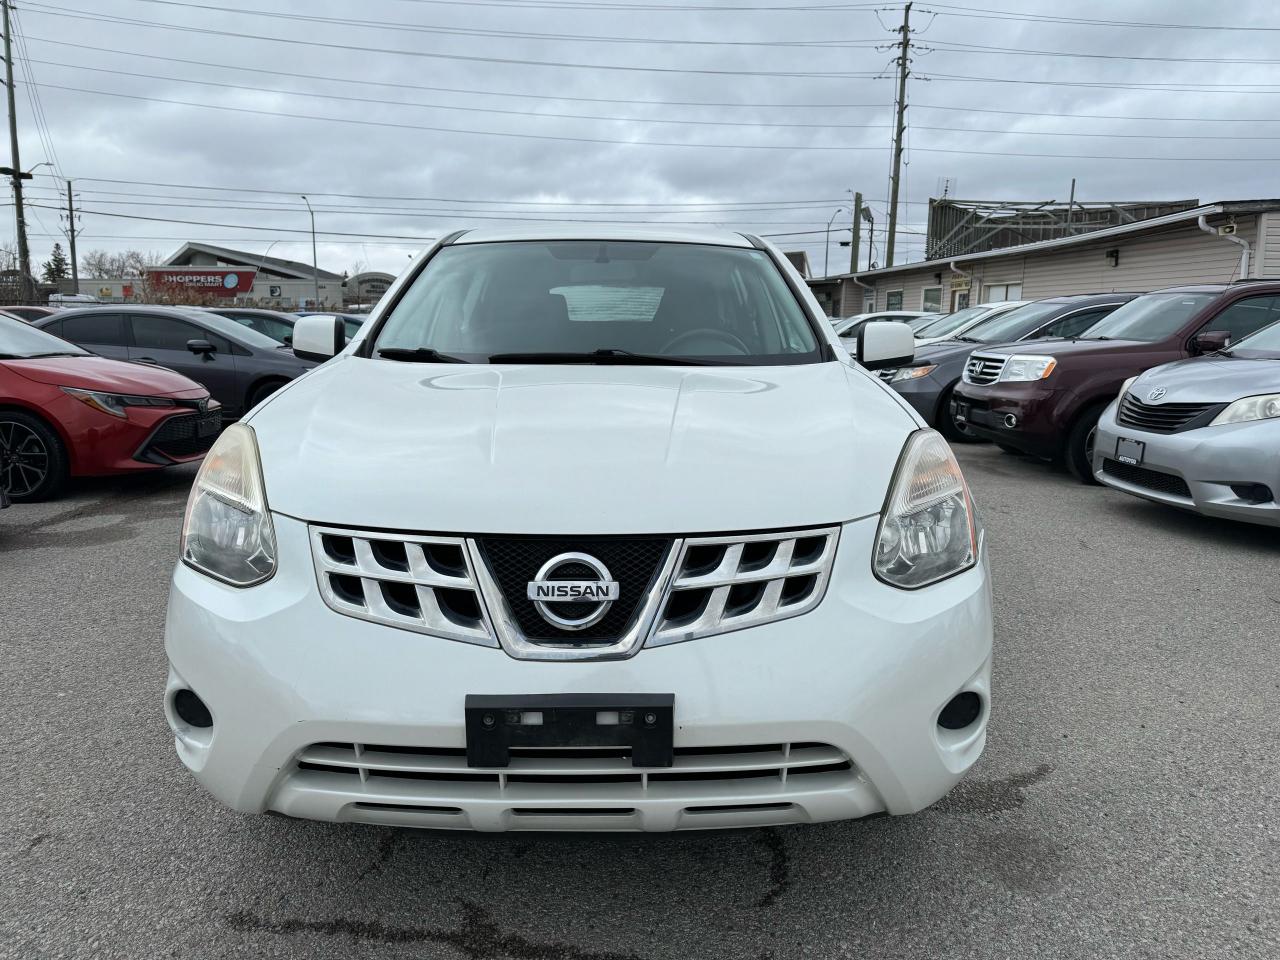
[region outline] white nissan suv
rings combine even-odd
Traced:
[[[982,528],[950,447],[869,370],[908,362],[914,338],[904,323],[868,324],[851,359],[788,261],[764,241],[736,233],[596,228],[460,232],[438,242],[399,279],[351,343],[334,317],[301,318],[294,330],[294,351],[326,363],[281,389],[223,434],[201,467],[189,500],[168,608],[166,713],[180,758],[206,788],[231,808],[322,820],[481,830],[666,830],[786,824],[918,811],[942,797],[981,755],[990,707],[992,603]]]

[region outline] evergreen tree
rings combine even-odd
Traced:
[[[71,270],[67,259],[63,252],[60,243],[55,243],[52,250],[50,259],[43,263],[41,276],[44,282],[53,283],[68,278]]]

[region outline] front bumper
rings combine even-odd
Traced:
[[[1199,428],[1171,434],[1152,433],[1119,425],[1116,420],[1116,404],[1111,404],[1100,419],[1095,441],[1093,469],[1096,479],[1109,486],[1146,499],[1212,516],[1280,527],[1280,507],[1275,498],[1280,497],[1280,421],[1268,420]],[[1144,443],[1142,463],[1135,469],[1115,466],[1117,441],[1122,438]],[[1261,484],[1273,495],[1269,501],[1256,502],[1256,498],[1239,495]]]
[[[517,660],[498,649],[430,637],[344,616],[326,607],[318,592],[305,523],[275,514],[281,564],[275,578],[249,590],[230,589],[179,564],[174,576],[165,630],[171,668],[165,707],[180,758],[217,799],[243,812],[271,810],[306,818],[489,830],[523,829],[665,830],[831,820],[920,810],[943,796],[976,761],[984,746],[990,698],[992,615],[987,563],[921,591],[906,592],[879,583],[869,569],[877,517],[845,524],[827,595],[813,611],[791,619],[639,652],[628,660],[559,662]],[[676,752],[729,747],[783,758],[753,765],[787,767],[789,755],[823,748],[845,759],[810,776],[697,774],[684,780],[642,777],[510,777],[459,766],[455,755],[465,744],[464,699],[467,694],[641,693],[674,693]],[[962,690],[981,696],[981,716],[961,731],[944,730],[936,723],[940,710]],[[172,697],[183,686],[195,690],[212,712],[213,727],[196,729],[178,719]],[[383,778],[363,744],[399,749],[400,767],[433,773]],[[312,748],[357,759],[358,776],[297,763]]]
[[[936,428],[941,417],[950,411],[940,409],[940,398],[955,381],[954,375],[944,383],[934,377],[934,373],[923,377],[895,382],[890,385],[892,389],[899,393],[922,418],[930,426]]]
[[[1061,453],[1065,437],[1059,425],[1067,422],[1066,405],[1069,397],[1061,391],[1046,388],[1039,383],[1001,382],[991,385],[975,385],[961,381],[953,393],[948,415],[954,416],[957,403],[968,404],[966,421],[969,432],[980,438],[1011,446],[1026,453],[1046,459],[1054,459]]]

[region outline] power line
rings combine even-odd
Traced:
[[[1083,81],[988,77],[932,73],[915,75],[925,81],[942,80],[958,82],[994,83],[1039,86],[1059,86],[1095,89],[1121,89],[1148,92],[1216,93],[1237,94],[1242,93],[1267,94],[1280,92],[1280,84],[1247,83],[1233,84],[1153,83],[1123,83],[1108,81]]]
[[[1271,65],[1280,64],[1280,59],[1271,59],[1232,57],[1155,56],[1131,54],[1113,54],[1072,51],[1049,50],[987,45],[935,40],[929,43],[928,48],[942,53],[972,53],[1025,56],[1153,62]]]
[[[313,23],[345,27],[488,38],[528,39],[562,42],[580,42],[672,46],[712,46],[756,48],[791,47],[830,49],[853,49],[878,46],[883,42],[879,39],[766,40],[762,41],[741,40],[641,37],[560,33],[542,33],[527,31],[472,28],[365,18],[347,18],[283,12],[190,2],[186,0],[133,0],[133,2],[287,21]]]
[[[467,129],[360,119],[309,115],[189,101],[45,83],[40,83],[41,87],[92,95],[104,96],[262,116],[441,133],[548,141],[631,146],[709,149],[811,151],[868,151],[882,148],[866,145],[770,144],[714,143],[664,141],[645,141],[592,137],[581,137],[546,134]]]
[[[879,75],[877,71],[771,71],[698,68],[683,68],[525,59],[447,53],[419,50],[403,50],[244,33],[207,27],[195,27],[104,15],[92,15],[89,11],[28,2],[25,9],[36,14],[105,23],[111,23],[211,36],[244,39],[341,51],[478,63],[662,74],[785,78],[790,79],[840,79],[873,78]]]
[[[1081,18],[1047,14],[1029,14],[1012,11],[934,3],[933,8],[922,11],[940,16],[947,16],[977,19],[993,19],[1029,22],[1129,28],[1208,31],[1249,32],[1280,32],[1280,27],[1241,25],[1169,23],[1143,21],[1128,21],[1097,18]]]
[[[553,113],[531,110],[521,110],[432,103],[413,103],[379,98],[359,97],[266,87],[160,75],[44,60],[34,60],[30,62],[50,66],[130,77],[254,92],[306,97],[347,102],[516,116],[520,117],[685,125],[823,129],[887,129],[890,124],[804,123],[779,123],[763,121],[736,121],[677,119],[627,116],[604,116],[592,114]]]

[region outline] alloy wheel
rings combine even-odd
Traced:
[[[16,498],[30,495],[46,481],[49,469],[49,452],[41,437],[25,425],[16,422],[0,420],[0,486],[12,497]]]

